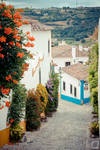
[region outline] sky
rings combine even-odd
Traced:
[[[100,0],[6,0],[8,4],[12,4],[13,5],[17,8],[31,7],[34,8],[42,8],[57,7],[66,7],[64,6],[69,7],[67,6],[72,7],[76,7],[80,6],[87,7],[97,7],[99,6],[100,8]]]

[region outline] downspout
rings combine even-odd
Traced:
[[[98,51],[99,55],[98,68],[98,109],[99,123],[99,138],[100,136],[100,19],[99,17],[99,22],[98,35],[98,43],[99,53]]]

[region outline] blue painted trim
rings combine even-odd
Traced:
[[[90,102],[90,97],[86,98],[84,98],[83,103],[85,104]]]
[[[84,80],[81,80],[80,93],[80,100],[84,100]]]
[[[61,95],[61,99],[66,100],[70,102],[74,102],[73,103],[81,105],[81,100],[76,98],[71,97],[63,95],[62,93]]]

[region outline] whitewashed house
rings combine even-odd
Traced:
[[[61,99],[65,100],[78,104],[84,104],[89,102],[90,100],[90,92],[88,83],[87,78],[88,80],[88,66],[80,63],[76,63],[78,64],[74,64],[67,67],[63,67],[62,69],[61,78],[61,90],[60,88]]]
[[[27,63],[29,63],[29,67],[28,71],[25,72],[22,80],[21,81],[22,85],[23,83],[27,89],[28,90],[33,88],[36,89],[37,85],[40,83],[44,85],[45,85],[48,79],[49,79],[50,71],[51,55],[51,28],[42,24],[39,22],[35,20],[28,20],[30,24],[27,25],[23,25],[22,30],[25,32],[29,31],[31,34],[35,39],[34,44],[36,45],[32,48],[27,49],[30,50],[31,54],[33,54],[33,59],[29,60],[27,60]]]
[[[42,83],[44,86],[49,78],[50,71],[51,55],[51,29],[47,26],[43,25],[36,21],[29,20],[30,24],[24,25],[23,25],[21,29],[22,29],[24,33],[26,32],[30,32],[31,34],[35,39],[34,43],[35,45],[35,47],[31,48],[27,48],[31,53],[33,55],[33,59],[30,59],[25,62],[29,63],[29,68],[26,72],[25,70],[23,78],[21,81],[22,84],[24,84],[27,90],[35,88],[36,90],[37,84]],[[8,144],[9,140],[9,127],[7,124],[7,119],[8,107],[5,107],[5,105],[0,103],[0,108],[3,106],[4,108],[0,110],[0,147],[4,145],[4,144]],[[6,101],[7,100],[11,101],[12,99],[12,94],[11,92],[10,96],[5,99],[4,97],[2,100],[2,101]],[[24,118],[23,118],[20,124],[25,130],[25,123]]]
[[[82,46],[76,47],[77,46],[72,46],[65,44],[60,44],[59,46],[53,47],[52,48],[52,56],[54,64],[56,64],[55,68],[55,72],[59,72],[59,68],[62,67],[68,66],[74,64],[79,63],[83,63],[84,65],[87,61],[88,63],[88,55],[89,51],[88,53],[88,48],[85,48],[85,50]]]

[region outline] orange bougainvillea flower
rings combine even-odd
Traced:
[[[25,33],[28,35],[31,33],[29,31]]]
[[[0,106],[0,110],[2,110],[4,108],[4,104],[1,108]]]
[[[19,12],[16,12],[13,17],[15,18],[13,19],[21,19],[21,16]]]
[[[22,65],[23,70],[22,68],[22,70],[23,72],[28,70],[29,65],[30,64],[26,63]]]
[[[0,53],[0,58],[2,58],[3,60],[4,56],[4,55]]]
[[[2,29],[2,26],[0,26],[0,29]]]
[[[31,41],[34,41],[36,39],[32,36],[28,36],[27,38]]]
[[[21,37],[19,36],[14,35],[13,38],[18,39],[16,40],[21,40]]]
[[[24,9],[18,8],[17,11],[22,12],[24,12]]]
[[[10,123],[13,123],[14,121],[14,119],[12,119],[11,118]]]
[[[8,35],[12,33],[12,29],[9,27],[7,28],[3,28],[5,29],[4,33]]]
[[[8,75],[6,78],[7,82],[8,81],[12,79],[11,75]]]
[[[23,25],[23,23],[21,21],[15,20],[14,19],[14,23],[19,27]]]
[[[6,101],[5,104],[6,107],[10,107],[10,103],[11,105],[10,101]]]
[[[20,48],[22,48],[21,44],[17,42],[16,41],[16,46]]]
[[[10,91],[10,89],[3,89],[2,87],[1,92],[4,94],[8,94]]]
[[[10,45],[13,46],[15,44],[14,41],[9,42]]]
[[[29,44],[31,45],[29,46],[34,47],[34,44],[32,43]]]
[[[23,51],[21,54],[20,51],[17,55],[17,57],[18,57],[22,58],[24,55]]]
[[[13,83],[17,84],[18,82],[18,81],[13,79],[13,81],[12,79]]]
[[[4,10],[4,13],[5,17],[12,18],[12,14],[11,16],[10,12],[11,14],[10,10]]]
[[[0,9],[3,9],[3,7],[4,6],[0,5]]]
[[[16,29],[14,29],[13,32],[14,35],[18,34],[20,32]]]
[[[8,6],[9,9],[13,9],[13,6],[11,5]]]
[[[30,47],[30,42],[27,43],[23,45],[26,47]]]
[[[6,42],[6,37],[2,36],[0,38],[0,42],[3,42],[1,43]]]

